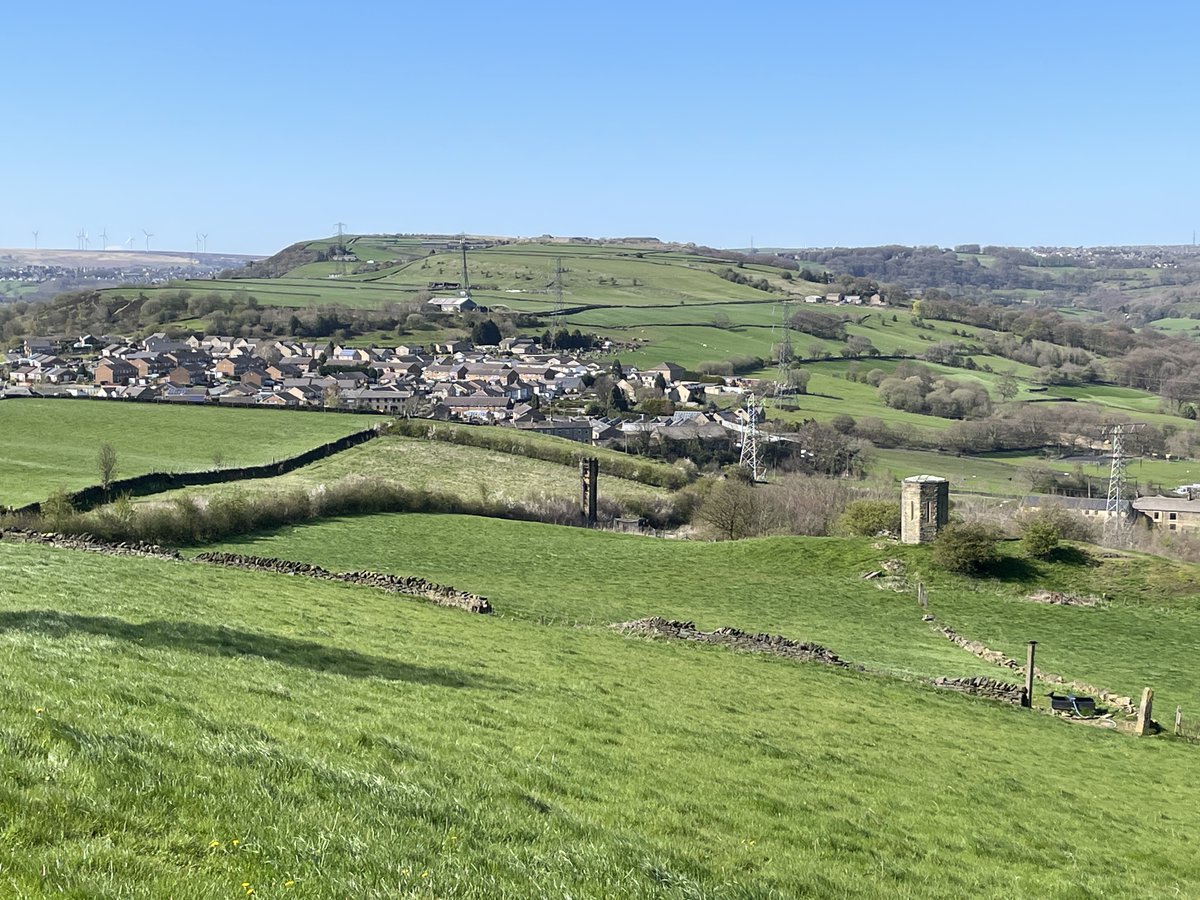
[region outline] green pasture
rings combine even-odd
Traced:
[[[538,625],[527,618],[471,616],[362,588],[200,566],[0,544],[0,771],[3,775],[0,891],[19,897],[323,898],[602,896],[657,898],[1136,896],[1152,881],[1155,892],[1185,896],[1200,892],[1200,868],[1188,840],[1199,825],[1194,747],[1164,739],[1135,739],[884,677],[723,651],[623,637],[606,629]],[[543,559],[522,590],[515,574],[504,579],[506,603],[551,585],[551,601],[645,591],[613,568],[589,585],[565,558],[549,580]],[[500,545],[467,528],[436,529],[439,566],[455,551],[464,576],[481,554],[484,569],[517,568],[514,533]],[[780,572],[775,542],[751,542],[742,553],[709,555],[717,564],[755,559]],[[408,529],[380,531],[371,543],[414,539],[422,552],[432,546],[419,516]],[[580,532],[605,553],[671,545]],[[537,540],[533,553],[573,553],[590,542]],[[676,576],[670,595],[701,595]],[[816,601],[805,591],[788,599],[801,608]]]
[[[704,628],[731,625],[748,630],[800,635],[831,647],[850,661],[906,677],[989,673],[1012,676],[960,651],[930,629],[915,602],[915,578],[934,584],[946,604],[933,611],[970,638],[976,628],[1006,622],[1005,641],[1045,640],[1043,668],[1129,694],[1150,683],[1172,710],[1177,702],[1200,715],[1200,688],[1190,676],[1193,649],[1200,637],[1200,572],[1194,567],[1148,556],[1100,557],[1073,564],[1027,561],[1012,544],[997,577],[976,582],[939,574],[926,549],[835,538],[774,538],[725,543],[675,542],[534,524],[452,516],[380,515],[288,528],[270,535],[227,542],[220,549],[313,562],[338,570],[378,569],[428,577],[489,595],[503,613],[529,620],[596,625],[654,615],[692,620]],[[1045,606],[1022,599],[1038,588],[1116,597],[1112,605],[1097,609],[1066,608],[1071,627],[1047,632]],[[862,577],[890,557],[904,560],[914,581],[900,594]],[[715,590],[702,578],[691,587],[680,583],[680,572],[744,572]],[[1145,655],[1147,633],[1155,627],[1163,628],[1152,662]],[[456,556],[456,545],[465,540],[478,551],[468,565]],[[527,549],[519,558],[505,557],[500,548],[516,543]],[[1016,655],[1015,645],[999,647]]]
[[[219,453],[224,467],[264,464],[288,457],[382,421],[382,416],[272,413],[262,410],[127,403],[106,401],[12,399],[0,402],[0,505],[17,506],[44,499],[57,490],[73,490],[101,482],[96,458],[101,444],[108,442],[116,449],[118,461],[117,479],[159,470],[178,472],[213,468],[215,454]]]
[[[923,471],[950,479],[953,488],[966,491],[1018,496],[1031,493],[1030,473],[1033,468],[1046,469],[1068,475],[1077,468],[1098,479],[1108,479],[1111,467],[1101,451],[1096,462],[1078,463],[1070,458],[1058,458],[1041,454],[1008,451],[968,455],[930,451],[878,448],[871,451],[871,462],[867,472],[870,478],[891,482]],[[1200,483],[1200,461],[1135,458],[1127,462],[1127,478],[1132,487],[1144,493],[1155,493],[1158,489],[1169,491],[1180,485]]]
[[[462,445],[387,435],[282,476],[266,479],[182,489],[148,497],[144,502],[163,502],[179,496],[212,497],[234,495],[271,494],[298,488],[310,490],[356,475],[398,482],[406,487],[448,494],[472,501],[521,502],[557,497],[577,503],[580,489],[578,468],[508,453]],[[644,501],[668,496],[667,490],[612,476],[603,476],[600,485],[601,496],[623,503],[632,500]]]
[[[1146,327],[1169,334],[1173,336],[1200,337],[1200,320],[1189,318],[1166,317],[1152,321]]]

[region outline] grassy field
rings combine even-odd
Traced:
[[[539,625],[527,612],[541,590],[564,612],[590,603],[596,620],[638,605],[665,612],[699,600],[698,618],[762,620],[758,598],[708,587],[729,564],[760,563],[787,592],[768,605],[810,638],[823,617],[807,611],[844,602],[845,620],[902,600],[871,588],[822,593],[812,575],[830,563],[819,542],[749,542],[736,546],[687,546],[571,531],[497,531],[494,540],[468,522],[405,517],[369,532],[323,531],[328,556],[364,543],[429,555],[427,574],[453,563],[458,585],[496,583],[495,599],[519,616],[474,617],[353,587],[189,565],[0,544],[0,735],[1,891],[13,896],[224,897],[674,897],[678,898],[1124,896],[1200,893],[1200,866],[1188,843],[1199,824],[1194,747],[1162,739],[1138,740],[869,674],[621,637],[607,629]],[[847,624],[835,651],[869,658],[868,641],[901,646],[919,631],[879,632],[879,617],[869,615],[856,643]],[[625,571],[621,561],[695,563],[669,554],[681,547],[709,564],[694,579],[649,567]],[[942,641],[938,665],[971,672],[978,661]],[[867,544],[855,544],[846,563],[873,555]],[[935,609],[948,588],[934,585]]]
[[[282,459],[383,421],[382,417],[353,415],[279,414],[270,411],[205,407],[199,408],[106,401],[84,401],[20,399],[0,402],[0,505],[16,506],[41,500],[57,490],[73,490],[100,482],[96,456],[101,444],[108,441],[118,452],[118,478],[154,471],[185,471],[212,468],[214,454],[220,452],[224,467],[263,464]]]
[[[212,497],[231,494],[273,493],[299,487],[310,489],[357,474],[400,482],[407,487],[451,494],[467,500],[522,501],[553,497],[579,501],[579,476],[577,468],[481,448],[388,435],[280,477],[245,482],[184,489],[151,496],[143,502],[159,502],[181,496]],[[621,502],[666,497],[667,490],[606,475],[600,483],[601,496]]]
[[[996,578],[973,583],[939,576],[925,549],[832,538],[776,538],[716,544],[664,541],[531,524],[448,516],[383,515],[286,529],[276,534],[230,542],[225,549],[310,562],[341,570],[371,568],[424,576],[489,595],[503,613],[529,620],[597,624],[657,615],[694,620],[703,627],[732,625],[750,630],[797,634],[831,647],[849,660],[898,675],[926,677],[1000,672],[953,647],[922,622],[913,594],[884,590],[861,577],[890,557],[905,561],[909,572],[938,589],[935,613],[970,637],[979,628],[1003,637],[1000,647],[1016,656],[1027,639],[1042,640],[1044,668],[1130,694],[1151,683],[1165,703],[1200,711],[1200,688],[1191,677],[1193,649],[1200,640],[1200,569],[1156,558],[1136,556],[1093,560],[1096,565],[1030,563],[1015,556]],[[1102,609],[1048,607],[1021,599],[1039,588],[1114,597],[1114,603]],[[681,573],[740,573],[712,587],[709,579]],[[1152,659],[1146,655],[1147,637],[1161,628]],[[460,546],[475,548],[470,562],[463,562]],[[516,557],[503,550],[516,544],[528,549]]]

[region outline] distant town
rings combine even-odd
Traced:
[[[544,350],[536,337],[509,337],[492,346],[476,346],[465,340],[384,348],[350,346],[327,340],[317,342],[207,335],[176,339],[160,331],[138,340],[93,335],[30,338],[0,358],[0,376],[6,381],[0,398],[35,396],[373,413],[510,426],[596,444],[620,441],[634,434],[676,439],[725,439],[745,428],[746,411],[714,409],[718,399],[737,400],[757,381],[709,376],[702,381],[689,379],[683,367],[669,362],[641,370]],[[648,399],[660,400],[663,414],[628,419],[610,413]]]

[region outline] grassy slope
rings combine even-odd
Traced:
[[[0,505],[19,505],[39,500],[60,489],[72,490],[100,482],[96,457],[101,443],[110,442],[118,452],[118,478],[154,471],[183,471],[212,468],[214,452],[222,452],[224,466],[264,464],[293,455],[381,421],[380,417],[352,415],[275,414],[262,410],[181,407],[164,405],[24,399],[0,402]]]
[[[146,502],[156,502],[180,495],[208,497],[231,493],[277,492],[295,487],[310,488],[354,475],[374,476],[403,483],[407,487],[449,493],[471,500],[527,500],[550,497],[578,498],[580,477],[576,468],[486,449],[414,439],[390,436],[381,438],[283,476],[249,482],[183,489],[149,497]],[[667,495],[666,490],[606,475],[600,483],[602,494],[621,501],[633,498],[647,499]]]
[[[476,617],[384,596],[367,589],[183,565],[0,544],[0,774],[0,885],[13,896],[230,898],[254,897],[603,896],[646,897],[1106,896],[1200,892],[1200,866],[1186,841],[1200,824],[1192,746],[1136,740],[890,680],[707,649],[628,640],[604,630],[539,626],[527,620]]]
[[[923,577],[933,591],[935,613],[971,637],[992,638],[1012,656],[1020,656],[1026,639],[1042,641],[1042,666],[1070,677],[1131,694],[1150,683],[1168,706],[1179,703],[1200,715],[1200,689],[1191,676],[1194,648],[1200,641],[1200,578],[1195,568],[1152,557],[1106,560],[1094,567],[1012,561],[1001,579],[974,583],[939,576],[925,549],[823,538],[777,538],[720,544],[665,541],[537,525],[460,517],[398,515],[334,521],[230,543],[229,550],[314,562],[340,570],[371,568],[425,576],[490,595],[501,611],[527,619],[594,624],[628,620],[654,614],[694,620],[703,627],[727,625],[794,635],[822,643],[854,662],[904,675],[1012,674],[991,667],[947,643],[922,622],[913,594],[888,591],[861,577],[889,557],[905,559],[914,578]],[[1040,587],[1113,596],[1113,604],[1103,609],[1049,607],[1020,599]]]

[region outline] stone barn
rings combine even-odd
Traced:
[[[903,479],[901,496],[901,541],[907,544],[917,544],[933,541],[948,522],[949,512],[949,483],[947,479],[931,475],[917,475]]]

